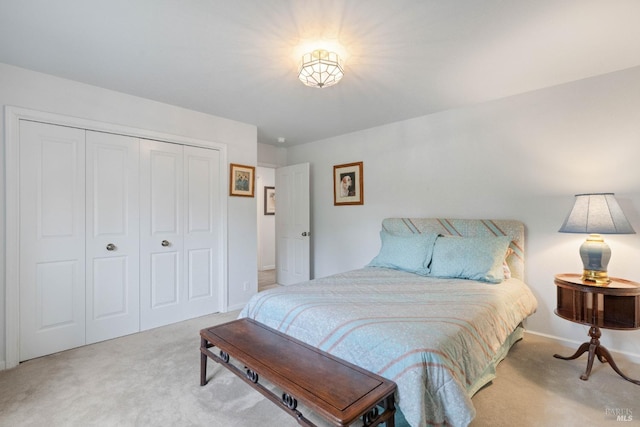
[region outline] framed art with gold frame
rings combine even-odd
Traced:
[[[236,164],[230,164],[230,196],[254,197],[254,184],[255,168],[256,167]]]
[[[334,166],[333,180],[334,184],[334,206],[345,205],[364,205],[363,186],[363,162],[347,163]]]

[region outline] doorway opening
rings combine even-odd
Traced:
[[[277,286],[276,273],[276,246],[275,209],[273,208],[275,201],[275,168],[258,166],[256,170],[257,221],[258,239],[257,237],[258,249],[258,292]]]

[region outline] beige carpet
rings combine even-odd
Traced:
[[[209,385],[199,387],[199,329],[234,319],[238,312],[204,317],[24,362],[17,368],[0,372],[0,426],[178,426],[237,427],[254,426],[277,427],[297,426],[296,421],[228,371],[213,362],[209,362]],[[574,349],[563,347],[548,339],[529,334],[514,346],[506,360],[498,366],[498,378],[473,397],[478,414],[471,426],[616,426],[615,416],[607,415],[607,410],[630,413],[633,420],[622,425],[640,425],[640,386],[624,381],[611,368],[596,361],[591,378],[586,382],[578,379],[586,365],[585,356],[575,361],[564,361],[552,358],[553,353],[571,354]],[[640,378],[640,366],[620,360],[619,366],[631,377]]]
[[[472,400],[478,412],[471,426],[486,426],[561,426],[565,427],[580,426],[616,426],[616,417],[611,417],[611,411],[632,412],[632,421],[622,425],[640,425],[640,386],[626,381],[615,373],[611,367],[596,360],[589,381],[582,381],[579,377],[586,370],[587,354],[571,362],[554,358],[553,354],[558,353],[564,356],[572,355],[577,349],[565,347],[550,339],[527,333],[524,339],[513,346],[506,359],[498,366],[496,379],[489,385],[477,393]],[[640,380],[640,366],[626,361],[620,356],[613,355],[619,368],[630,377]]]

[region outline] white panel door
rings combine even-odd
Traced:
[[[137,138],[99,132],[87,131],[86,136],[86,257],[86,343],[88,344],[132,333],[139,331],[139,193],[138,189],[139,167],[139,142]]]
[[[276,266],[277,284],[288,285],[310,280],[310,262],[309,258],[310,242],[309,189],[309,163],[305,163],[276,169]]]
[[[20,361],[83,345],[85,338],[85,130],[26,121],[20,121],[20,231],[19,267],[20,277]]]
[[[219,311],[220,306],[219,295],[223,274],[220,263],[221,251],[222,224],[220,198],[220,153],[216,150],[188,146],[184,146],[184,213],[185,225],[184,242],[186,273],[186,294],[183,302],[185,306],[185,318],[191,318]]]
[[[183,146],[142,139],[140,143],[140,294],[141,301],[140,312],[141,329],[145,330],[183,320],[183,308],[181,302],[184,297],[185,271],[183,260],[183,238],[184,232],[183,208],[184,204],[183,183]]]
[[[219,296],[223,275],[221,260],[222,219],[220,185],[220,153],[216,150],[185,146],[148,140],[140,140],[140,207],[140,238],[141,329],[144,330],[219,311]]]

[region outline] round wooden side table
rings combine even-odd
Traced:
[[[635,380],[625,375],[617,366],[610,353],[599,341],[601,334],[600,328],[624,330],[640,329],[640,283],[618,278],[610,278],[610,283],[600,285],[593,282],[583,281],[580,274],[557,274],[554,281],[557,288],[557,306],[555,313],[560,317],[573,322],[590,326],[589,335],[591,340],[582,344],[573,355],[566,357],[557,354],[553,357],[565,360],[573,360],[588,352],[588,358],[586,372],[579,377],[583,380],[588,380],[596,356],[601,363],[607,363],[624,379],[640,386],[640,380]]]

